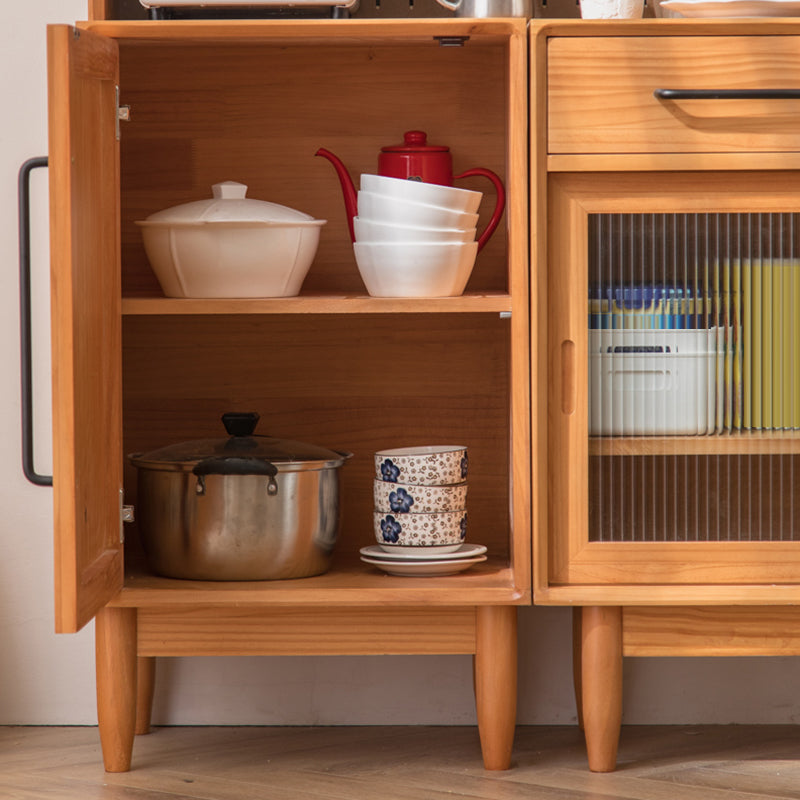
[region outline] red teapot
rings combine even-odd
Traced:
[[[451,152],[447,146],[427,144],[427,134],[421,131],[409,131],[404,134],[404,144],[382,147],[378,159],[378,175],[388,177],[417,180],[451,187],[454,180],[472,176],[483,176],[492,181],[496,190],[496,204],[490,220],[478,239],[478,250],[482,249],[498,225],[505,206],[505,191],[502,181],[493,171],[483,168],[473,168],[453,176]],[[357,215],[357,192],[346,168],[339,158],[324,148],[319,148],[315,155],[329,159],[335,168],[342,187],[351,239],[355,241],[352,219]]]

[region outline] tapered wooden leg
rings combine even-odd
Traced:
[[[581,647],[582,639],[581,626],[583,609],[579,607],[572,608],[572,638],[573,660],[572,664],[574,693],[576,702],[578,726],[582,730],[584,729],[583,712],[582,681],[582,666]]]
[[[155,684],[156,657],[137,657],[137,696],[135,734],[140,735],[151,733],[151,715]]]
[[[105,769],[109,772],[124,772],[130,770],[136,716],[137,663],[136,649],[136,609],[122,608],[103,608],[96,617],[95,626],[97,705],[99,729]]]
[[[474,662],[474,674],[477,715],[484,765],[487,770],[504,770],[510,767],[516,720],[517,686],[517,609],[512,606],[490,606],[476,608],[476,650]]]
[[[622,714],[622,612],[620,607],[585,607],[582,614],[581,628],[582,638],[581,642],[583,717],[589,767],[593,772],[609,772],[615,769]]]

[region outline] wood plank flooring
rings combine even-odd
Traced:
[[[123,774],[106,774],[102,768],[97,729],[89,727],[0,727],[0,798],[12,800],[181,800],[440,800],[463,797],[478,800],[768,800],[800,797],[800,726],[632,726],[623,728],[618,771],[606,775],[591,774],[587,769],[581,732],[575,727],[522,726],[517,729],[512,770],[492,773],[482,769],[476,729],[469,727],[386,727],[162,727],[136,739],[133,770]]]

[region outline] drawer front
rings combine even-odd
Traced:
[[[800,152],[800,99],[785,98],[733,99],[659,99],[654,96],[655,89],[753,90],[800,89],[800,36],[748,36],[566,37],[549,39],[547,52],[548,146],[549,154],[787,152]]]

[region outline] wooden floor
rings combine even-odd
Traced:
[[[485,772],[481,765],[476,730],[469,727],[161,728],[136,740],[133,771],[112,776],[101,769],[97,729],[84,727],[0,727],[0,799],[173,800],[178,797],[211,800],[440,800],[462,797],[493,800],[722,800],[800,798],[800,726],[625,727],[621,741],[619,767],[615,773],[594,775],[587,770],[581,735],[576,727],[518,727],[512,769],[506,772]]]

